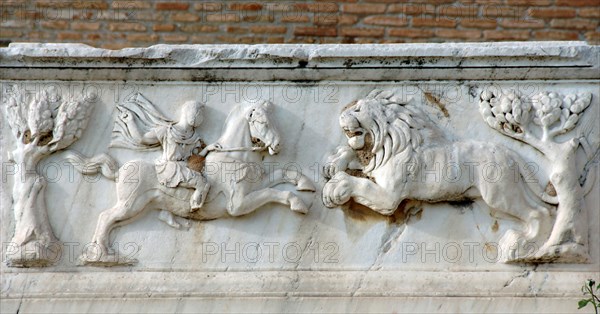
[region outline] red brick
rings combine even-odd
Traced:
[[[194,5],[194,9],[198,11],[202,11],[213,12],[222,10],[222,4],[217,2],[211,2],[207,3],[195,3]]]
[[[494,19],[461,19],[460,21],[460,25],[465,28],[469,28],[488,29],[492,29],[497,27],[497,21]]]
[[[99,29],[101,25],[101,23],[97,22],[72,22],[71,24],[71,28],[72,30],[85,31],[95,31]]]
[[[456,21],[447,19],[445,18],[428,18],[414,17],[412,20],[412,26],[415,27],[455,27],[456,25]]]
[[[575,17],[576,13],[575,9],[560,8],[562,9],[550,8],[533,8],[528,11],[530,16],[537,18],[570,18]]]
[[[100,34],[93,33],[95,34],[87,34],[86,38],[89,40],[98,40],[102,37],[101,36]]]
[[[447,38],[453,38],[470,39],[472,40],[481,38],[481,31],[477,30],[471,30],[445,29],[439,29],[435,31],[435,35],[438,37]]]
[[[575,40],[579,39],[579,34],[576,32],[561,31],[557,31],[551,30],[553,31],[535,31],[534,34],[533,38],[536,40]]]
[[[28,32],[27,35],[28,39],[33,40],[48,40],[55,37],[50,32],[42,31],[34,31],[32,32]],[[0,30],[0,34],[2,34],[4,32],[1,28]]]
[[[248,27],[244,26],[236,26],[228,25],[225,29],[227,33],[231,33],[244,34],[248,33]]]
[[[340,36],[355,37],[383,37],[385,31],[384,28],[350,28],[344,27],[340,29]]]
[[[435,4],[452,3],[456,1],[454,0],[413,0],[410,2],[419,3],[431,3]],[[496,1],[494,0],[484,0],[487,1]]]
[[[189,6],[189,3],[185,2],[159,2],[155,4],[155,8],[158,10],[177,10],[184,11],[188,10]]]
[[[32,25],[31,24],[31,23],[27,21],[11,20],[10,20],[0,23],[0,31],[5,28],[16,28],[25,29]]]
[[[458,2],[465,4],[480,4],[488,6],[491,5],[495,5],[504,4],[504,0],[461,0]]]
[[[526,16],[526,12],[524,8],[519,7],[499,6],[492,5],[490,6],[482,6],[481,10],[481,14],[484,18],[497,17],[509,17],[514,19],[518,19]]]
[[[600,18],[600,7],[596,8],[583,8],[578,10],[578,15],[582,17],[589,17],[596,18]]]
[[[155,23],[164,21],[165,17],[164,13],[159,13],[147,11],[138,11],[133,15],[132,19],[138,21],[151,21]]]
[[[255,14],[246,14],[242,13],[241,15],[241,19],[243,22],[256,23],[262,22],[267,23],[273,22],[274,20],[274,15],[272,14],[263,14],[259,13]]]
[[[68,22],[63,20],[56,20],[52,21],[43,21],[42,20],[41,25],[43,28],[54,29],[66,29],[68,26]]]
[[[545,22],[542,20],[523,20],[503,19],[498,23],[504,28],[526,28],[530,29],[535,28],[542,28],[545,26]]]
[[[188,40],[188,36],[187,35],[177,34],[165,34],[163,35],[162,36],[162,40],[166,42],[173,43],[182,43],[187,41]]]
[[[50,9],[40,10],[30,10],[24,9],[26,10],[18,10],[14,11],[14,17],[15,17],[22,20],[40,20],[45,19],[44,13],[48,14]],[[50,16],[51,17],[62,18],[61,13],[60,16],[57,12],[57,14]],[[7,20],[9,15],[5,10],[5,16],[2,20]],[[69,16],[65,16],[68,14],[64,14],[66,19],[71,17]],[[0,3],[0,9],[2,8]],[[2,12],[1,9],[0,12]]]
[[[108,4],[104,1],[97,1],[89,0],[87,1],[72,1],[71,4],[71,8],[78,9],[92,9],[105,10],[108,8]],[[66,1],[69,2],[68,0]]]
[[[140,42],[155,42],[159,39],[157,34],[128,34],[127,37],[127,41]]]
[[[0,5],[4,7],[11,6],[22,6],[23,4],[23,0],[2,0],[1,2],[0,0]]]
[[[514,6],[546,6],[550,5],[554,1],[550,0],[507,0],[507,5]]]
[[[303,10],[305,12],[300,12],[301,10],[297,8],[294,7],[292,3],[268,3],[265,8],[266,9],[270,11],[287,12],[296,12],[297,15],[301,15],[301,13],[307,13],[308,9]],[[337,7],[336,10],[332,11],[333,12],[337,12]]]
[[[59,8],[66,8],[71,7],[71,5],[70,1],[52,0],[37,0],[36,2],[36,6],[39,7]]]
[[[72,32],[61,32],[57,34],[57,39],[62,40],[80,40],[82,39],[82,35],[80,33]]]
[[[131,44],[127,43],[116,43],[112,42],[110,43],[106,43],[101,45],[100,47],[104,49],[115,50],[119,50],[124,48],[131,47]]]
[[[577,19],[556,19],[552,20],[550,24],[552,28],[564,29],[583,30],[593,30],[597,28],[599,23],[599,20]]]
[[[363,21],[364,24],[378,25],[393,26],[404,26],[408,24],[408,21],[406,17],[397,17],[381,15],[376,15],[374,16],[369,16],[364,18]]]
[[[290,7],[287,8],[290,9],[294,11],[307,12],[338,12],[338,8],[337,4],[333,3],[295,3]]]
[[[467,17],[476,18],[478,15],[478,7],[476,6],[443,6],[439,8],[438,9],[438,15],[443,16],[454,16]]]
[[[20,37],[22,36],[22,32],[18,30],[8,29],[0,28],[0,37],[7,38],[15,37]],[[31,37],[30,37],[30,39],[35,39]]]
[[[139,32],[146,31],[146,26],[136,23],[110,23],[108,27],[109,31],[135,31]]]
[[[511,31],[505,30],[500,31],[492,30],[484,30],[483,33],[485,39],[494,40],[525,40],[529,39],[530,35],[528,30],[509,30]]]
[[[427,4],[418,4],[407,3],[403,4],[390,4],[386,12],[391,13],[400,13],[408,15],[435,14],[436,8],[435,6]]]
[[[266,38],[267,43],[272,44],[278,44],[286,42],[284,37],[271,37],[271,36]]]
[[[284,34],[288,31],[286,26],[265,25],[258,25],[256,26],[250,26],[250,28],[251,32],[255,33],[266,34]]]
[[[337,30],[334,26],[333,28],[327,27],[295,27],[294,30],[294,35],[297,36],[306,36],[333,37],[337,36]]]
[[[179,12],[171,15],[171,20],[177,22],[195,22],[200,20],[200,16],[197,14],[186,12]]]
[[[214,14],[210,14],[206,16],[206,21],[209,22],[239,22],[242,20],[241,19],[240,15],[231,13],[223,14],[225,13],[218,13]]]
[[[215,39],[216,38],[212,35],[194,35],[189,37],[191,38],[189,39],[190,43],[195,44],[210,44],[214,43]]]
[[[585,35],[587,41],[591,44],[596,45],[600,44],[600,32],[595,32],[595,31],[593,32],[587,32]]]
[[[305,23],[310,21],[310,17],[306,15],[289,15],[291,16],[286,15],[281,17],[280,21],[284,23]]]
[[[253,2],[249,3],[237,3],[229,4],[229,7],[228,5],[229,10],[244,11],[258,11],[262,10],[263,6],[262,4],[256,2]]]
[[[147,1],[142,1],[122,0],[118,0],[111,3],[111,7],[117,9],[147,9],[151,7],[151,3]]]
[[[419,38],[424,38],[431,37],[435,34],[433,30],[423,29],[408,29],[404,28],[402,29],[390,29],[389,31],[389,35],[392,36],[398,37]]]
[[[314,20],[314,24],[319,25],[352,25],[356,23],[358,21],[358,17],[354,15],[337,15],[339,16],[331,15],[315,15]]]
[[[342,7],[342,11],[346,13],[365,14],[375,14],[384,13],[386,9],[386,5],[384,4],[344,4]]]
[[[219,29],[219,27],[215,25],[205,25],[196,23],[196,24],[181,25],[179,29],[185,32],[196,33],[217,32]]]
[[[585,6],[596,7],[600,6],[600,0],[556,0],[556,5],[559,6]]]
[[[153,31],[158,32],[171,32],[175,30],[176,28],[177,27],[173,24],[154,24],[153,27]]]

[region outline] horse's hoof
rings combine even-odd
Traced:
[[[304,214],[308,213],[308,207],[299,199],[292,199],[290,202],[290,207],[292,211]]]
[[[313,183],[309,180],[305,178],[301,178],[296,186],[296,190],[298,191],[302,191],[315,192],[316,190],[316,188]]]
[[[132,266],[138,263],[137,259],[133,259],[125,257],[120,256],[120,254],[104,254],[99,257],[93,256],[89,256],[86,254],[82,254],[79,258],[79,265],[82,266],[108,267],[119,266]]]

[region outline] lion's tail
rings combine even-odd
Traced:
[[[118,164],[113,158],[106,154],[102,154],[91,157],[88,158],[81,154],[72,150],[67,150],[64,157],[66,161],[73,165],[76,170],[85,175],[92,175],[100,173],[108,179],[115,180],[118,169]]]
[[[538,185],[536,181],[525,178],[523,174],[520,170],[520,166],[527,163],[517,154],[511,151],[512,158],[516,161],[519,167],[519,174],[522,180],[526,183],[530,190],[533,194],[544,202],[553,205],[558,205],[558,200],[557,196],[554,196],[547,193],[542,187]]]

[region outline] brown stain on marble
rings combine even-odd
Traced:
[[[554,185],[550,182],[549,181],[545,188],[545,193],[549,195],[550,196],[556,196],[557,194]]]
[[[425,97],[428,102],[438,107],[445,117],[450,117],[449,113],[447,109],[443,103],[441,103],[439,99],[432,94],[428,92],[423,92]]]
[[[423,210],[421,206],[422,202],[411,200],[403,200],[395,211],[389,216],[381,214],[373,210],[368,207],[358,203],[351,199],[346,205],[342,208],[348,218],[355,220],[366,222],[379,222],[386,219],[388,224],[403,224],[407,222],[410,217],[414,215],[419,220],[421,219]]]
[[[491,228],[491,229],[493,232],[497,232],[499,229],[499,224],[497,220],[495,220]]]

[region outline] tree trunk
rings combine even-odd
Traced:
[[[8,264],[13,267],[41,267],[49,265],[56,256],[57,239],[54,235],[49,223],[45,201],[44,194],[47,183],[44,177],[36,172],[36,166],[46,155],[43,150],[34,143],[29,143],[18,148],[14,157],[20,168],[19,175],[14,178],[13,194],[15,198],[14,206],[15,222],[15,232],[11,243],[19,248],[18,253],[8,256]]]
[[[577,140],[572,140],[561,144],[556,147],[551,154],[547,155],[552,162],[552,171],[550,177],[550,181],[554,187],[558,200],[557,215],[553,229],[549,238],[540,251],[540,257],[546,258],[563,262],[585,262],[590,258],[587,251],[588,237],[587,213],[584,209],[584,199],[583,190],[579,183],[576,164],[576,153],[578,145]]]

